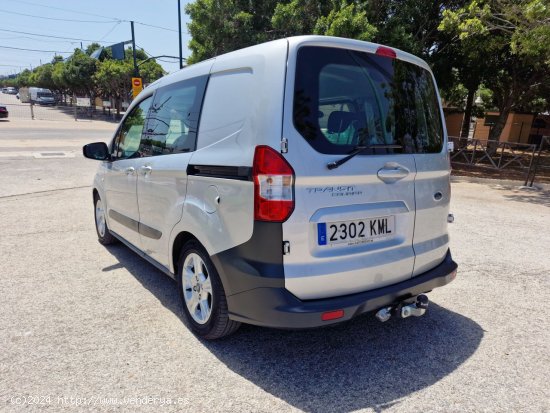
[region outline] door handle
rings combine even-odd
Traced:
[[[393,183],[406,177],[409,175],[409,170],[401,166],[397,165],[393,166],[387,165],[377,171],[378,178],[387,183]]]
[[[127,167],[129,168],[125,168],[124,171],[127,175],[133,175],[135,172],[135,168],[133,167]]]
[[[141,166],[140,169],[143,175],[146,175],[151,173],[152,171],[152,167],[147,165],[143,165],[145,166]]]

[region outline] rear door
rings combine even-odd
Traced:
[[[312,299],[351,294],[388,285],[410,278],[413,273],[415,258],[413,243],[415,223],[415,182],[416,174],[415,153],[431,142],[427,131],[418,131],[416,99],[425,70],[411,63],[376,54],[376,45],[362,49],[355,43],[356,50],[350,50],[338,45],[295,45],[290,44],[284,117],[283,137],[288,140],[288,152],[284,155],[295,170],[295,211],[283,225],[283,239],[289,242],[290,252],[284,255],[285,283],[287,289],[301,299]],[[354,152],[358,153],[335,168],[330,164],[344,159]]]
[[[448,154],[444,149],[441,153],[423,154],[414,155],[417,168],[417,176],[415,182],[416,204],[416,214],[414,240],[413,246],[415,251],[415,266],[413,274],[415,276],[427,271],[441,263],[444,259],[449,248],[449,238],[447,226],[447,219],[449,211],[451,190],[450,185],[450,172]]]

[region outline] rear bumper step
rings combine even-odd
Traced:
[[[372,311],[413,298],[421,294],[450,283],[456,276],[457,265],[452,258],[449,250],[444,260],[440,265],[422,274],[398,283],[373,290],[346,296],[325,299],[301,301],[284,288],[261,287],[228,296],[227,300],[231,319],[245,323],[269,327],[290,329],[311,328],[345,321],[364,313]],[[336,318],[326,317],[322,314],[338,312],[343,309],[343,315]]]

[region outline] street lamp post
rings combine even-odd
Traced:
[[[134,68],[134,77],[139,77],[139,73],[137,64],[136,59],[136,47],[135,43],[134,26],[134,21],[130,21],[131,25],[132,43],[133,62]]]
[[[179,55],[180,69],[184,68],[183,67],[182,48],[182,38],[181,19],[181,7],[180,0],[178,0],[178,18],[179,38]]]

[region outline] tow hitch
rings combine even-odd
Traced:
[[[377,311],[375,315],[378,320],[382,322],[386,322],[393,316],[397,316],[401,318],[406,318],[412,316],[418,317],[424,315],[428,307],[429,301],[428,297],[423,294],[419,294],[416,298],[415,302],[411,303],[407,303],[403,302],[397,304],[393,306],[384,307]]]

